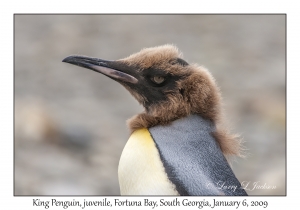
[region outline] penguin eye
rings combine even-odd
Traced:
[[[178,64],[182,66],[185,66],[189,65],[186,61],[180,58],[175,58],[177,59],[172,59],[170,62],[171,65],[174,65]]]
[[[155,76],[151,78],[152,81],[157,84],[162,84],[165,80],[165,78],[161,76]]]

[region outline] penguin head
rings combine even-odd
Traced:
[[[165,124],[173,120],[192,114],[198,114],[205,118],[216,120],[219,114],[220,96],[219,91],[211,74],[204,68],[195,64],[190,64],[183,59],[182,55],[174,45],[165,45],[156,47],[143,49],[139,52],[122,59],[111,61],[82,56],[69,56],[62,61],[80,66],[103,74],[118,82],[122,85],[135,97],[137,101],[145,107],[145,115],[150,116],[163,124]]]

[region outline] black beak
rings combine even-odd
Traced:
[[[85,56],[69,56],[64,59],[61,61],[72,64],[92,70],[105,75],[119,82],[123,82],[132,83],[134,84],[138,82],[138,79],[133,76],[134,72],[132,67],[130,68],[129,66],[122,62],[118,61],[109,61],[96,58],[87,57]]]

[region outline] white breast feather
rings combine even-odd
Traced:
[[[119,166],[118,170],[119,180],[121,195],[179,195],[176,190],[175,186],[168,178],[160,158],[159,153],[151,136],[147,129],[141,129],[136,131],[132,134],[124,148],[119,162]]]

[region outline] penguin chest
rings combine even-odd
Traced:
[[[149,133],[148,129],[144,128],[133,132],[123,150],[119,163],[118,173],[121,195],[178,195],[178,193],[175,186],[168,178],[164,168],[154,141]]]

